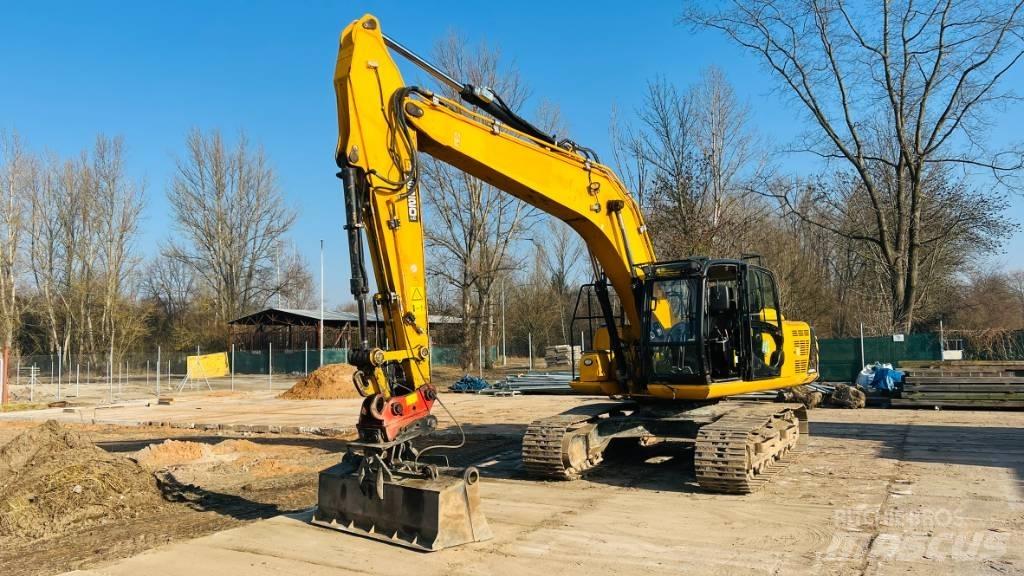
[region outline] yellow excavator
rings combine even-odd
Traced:
[[[427,462],[420,438],[438,427],[433,404],[442,402],[431,378],[423,226],[418,154],[427,153],[567,223],[585,241],[594,269],[594,282],[581,287],[575,320],[589,337],[570,386],[578,393],[610,397],[610,402],[586,405],[530,424],[521,443],[524,469],[535,478],[573,480],[598,464],[612,439],[631,438],[642,444],[663,439],[692,441],[697,484],[710,492],[749,493],[771,478],[807,434],[806,413],[800,404],[742,402],[727,397],[806,384],[817,379],[817,344],[809,324],[783,318],[774,275],[748,258],[658,261],[638,205],[613,172],[587,147],[545,133],[511,110],[491,88],[459,82],[383,33],[378,18],[365,14],[342,32],[334,79],[340,128],[336,157],[343,185],[351,266],[351,290],[358,307],[360,342],[349,352],[358,391],[364,396],[355,439],[340,463],[321,472],[314,523],[422,550],[435,550],[492,537],[480,508],[479,473],[473,467],[459,470]],[[421,87],[405,85],[391,51],[406,58],[458,94],[460,102]],[[372,263],[376,289],[369,303],[382,320],[385,346],[371,346],[366,323],[369,288],[364,245]]]

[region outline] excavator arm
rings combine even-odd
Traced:
[[[515,114],[490,90],[459,83],[382,34],[377,18],[367,15],[349,25],[343,32],[334,80],[339,114],[339,138],[336,157],[345,186],[354,293],[362,315],[367,287],[362,267],[360,232],[365,232],[377,284],[376,300],[386,329],[388,350],[368,347],[364,331],[363,351],[355,357],[364,394],[388,397],[413,393],[429,383],[429,345],[424,262],[423,217],[417,156],[421,151],[474,176],[567,223],[586,241],[600,278],[606,278],[621,301],[627,323],[609,334],[617,354],[633,354],[641,325],[636,287],[643,274],[641,266],[654,261],[654,252],[638,206],[612,171],[588,152],[567,141],[559,143]],[[425,89],[406,85],[388,48],[412,60],[456,92],[477,110]],[[624,388],[634,376],[622,370],[619,377]],[[618,362],[623,369],[636,362]]]

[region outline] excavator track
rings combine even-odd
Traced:
[[[698,484],[705,490],[722,493],[746,494],[756,491],[782,470],[787,456],[803,447],[806,436],[806,413],[801,405],[751,404],[741,406],[700,429],[695,446],[695,467]]]
[[[534,421],[528,428],[523,438],[522,449],[522,458],[525,469],[533,477],[557,480],[577,480],[584,472],[600,463],[600,456],[592,457],[588,456],[588,436],[596,425],[591,422],[593,416],[581,414],[563,414]]]

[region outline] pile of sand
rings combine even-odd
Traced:
[[[168,466],[197,461],[210,458],[214,454],[210,445],[194,442],[169,439],[159,444],[151,444],[135,453],[132,457],[139,465],[151,470],[157,470]]]
[[[237,439],[230,439],[214,444],[168,439],[160,443],[150,444],[134,454],[131,458],[144,467],[154,471],[173,466],[203,462],[221,462],[233,460],[243,454],[264,453],[273,453],[279,451],[276,447],[262,446],[249,440]]]
[[[360,396],[353,383],[352,378],[356,368],[348,364],[329,364],[321,367],[296,383],[293,387],[278,396],[283,399],[308,400],[321,400],[359,398]]]
[[[0,449],[0,537],[34,539],[64,534],[89,526],[122,520],[152,513],[153,509],[165,505],[154,476],[126,457],[109,453],[96,446],[80,433],[63,427],[54,420],[44,424],[24,432]]]

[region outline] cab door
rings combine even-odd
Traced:
[[[784,362],[782,320],[777,289],[774,279],[770,272],[760,267],[748,266],[744,279],[746,347],[749,352],[746,356],[749,362],[748,371],[752,380],[779,377]]]

